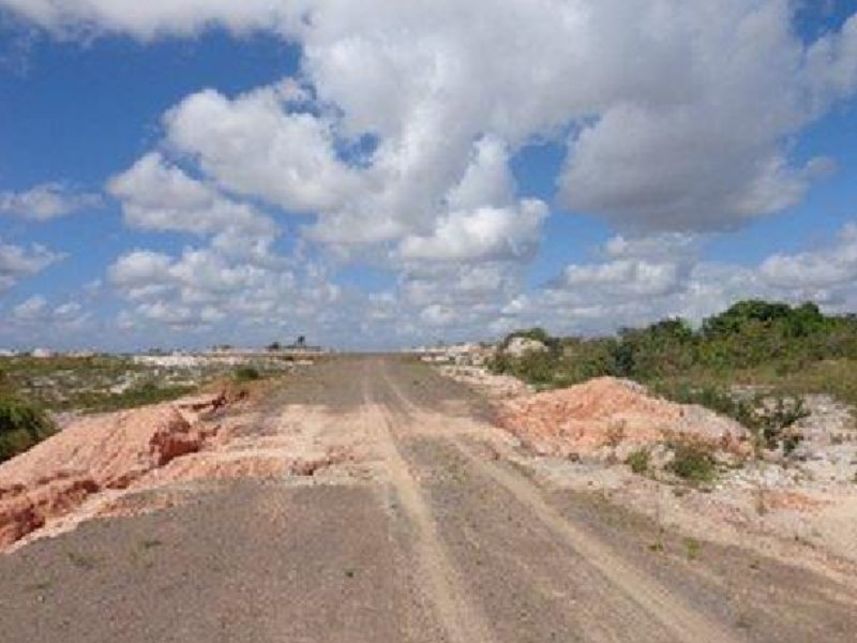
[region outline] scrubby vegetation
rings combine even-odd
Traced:
[[[650,454],[649,450],[645,448],[641,448],[632,452],[627,458],[626,462],[634,473],[640,475],[644,475],[649,471],[650,461]]]
[[[674,451],[674,459],[668,463],[666,468],[677,476],[693,484],[705,484],[714,481],[717,472],[716,463],[710,449],[704,446],[686,442],[681,442],[671,445]]]
[[[38,358],[27,356],[0,358],[0,393],[30,402],[50,411],[71,411],[96,412],[117,410],[166,401],[180,397],[210,383],[228,378],[241,383],[288,371],[292,359],[287,356],[262,359],[249,364],[236,365],[227,361],[204,360],[188,365],[163,365],[137,360],[130,356],[108,355],[96,355],[88,357],[57,356],[48,358]]]
[[[696,404],[706,407],[735,420],[750,430],[755,437],[757,450],[781,448],[787,454],[796,448],[800,439],[799,434],[789,432],[789,428],[802,418],[807,417],[808,413],[800,396],[780,393],[757,393],[741,396],[729,391],[726,387],[720,388],[709,385],[691,386],[683,382],[673,385],[657,382],[652,387],[655,392],[671,400],[685,404]]]
[[[89,411],[103,412],[134,408],[141,406],[174,400],[195,390],[196,386],[184,385],[164,385],[152,380],[145,380],[118,392],[106,392],[92,391],[78,395],[76,400],[80,408]]]
[[[132,407],[174,398],[194,389],[200,383],[206,381],[208,375],[181,369],[162,369],[136,363],[130,357],[97,355],[89,357],[75,357],[59,356],[48,358],[23,356],[0,359],[0,391],[52,411],[80,410],[87,411],[106,411]]]
[[[290,371],[292,358],[288,356],[273,356],[238,365],[228,360],[190,358],[186,363],[162,362],[117,355],[33,357],[28,354],[10,357],[0,357],[0,462],[24,451],[55,432],[51,414],[66,411],[87,413],[115,411],[168,401],[187,395],[205,386],[230,380],[241,384]]]
[[[36,407],[25,403],[12,397],[0,397],[0,463],[28,449],[53,433],[55,428],[43,411]]]
[[[740,301],[721,314],[708,318],[696,329],[682,319],[667,319],[639,329],[624,329],[615,336],[588,339],[576,337],[553,338],[540,328],[513,334],[543,341],[548,350],[515,357],[501,352],[491,365],[494,371],[513,374],[539,387],[549,388],[572,385],[594,377],[607,375],[629,378],[648,385],[664,396],[677,401],[702,404],[739,420],[757,434],[760,447],[793,449],[797,439],[788,433],[788,427],[806,414],[798,396],[809,393],[828,393],[851,406],[857,406],[857,316],[832,316],[824,314],[811,302],[798,306],[754,300]],[[736,388],[745,388],[749,395],[735,395]]]
[[[233,379],[238,382],[243,382],[259,380],[262,376],[260,372],[257,368],[248,366],[237,367],[233,372]]]

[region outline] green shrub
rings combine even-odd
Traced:
[[[673,445],[674,453],[674,459],[667,465],[667,469],[679,477],[694,484],[712,483],[716,476],[716,463],[709,449],[701,445],[687,442],[681,442]]]
[[[633,473],[640,475],[643,475],[649,471],[650,453],[648,449],[642,448],[633,452],[627,457],[626,462],[630,467]]]
[[[235,369],[233,373],[233,379],[238,382],[244,382],[257,380],[261,379],[261,374],[257,368],[247,366],[243,366]]]
[[[684,541],[687,557],[687,559],[691,561],[695,560],[699,557],[701,550],[701,543],[697,539],[690,537],[685,537]]]
[[[40,409],[15,399],[3,398],[0,401],[0,462],[7,460],[28,449],[54,433],[55,429],[51,421]]]
[[[624,329],[615,337],[588,339],[550,337],[542,328],[514,332],[503,341],[504,347],[515,336],[537,339],[549,347],[548,355],[525,360],[499,358],[494,365],[496,371],[514,374],[532,382],[566,385],[597,376],[609,375],[632,378],[644,382],[703,373],[729,375],[737,370],[766,369],[775,377],[802,373],[813,365],[828,360],[857,360],[857,316],[824,316],[812,302],[794,307],[781,303],[750,300],[737,303],[722,313],[706,319],[697,332],[682,319],[667,319],[640,329]]]
[[[749,428],[753,429],[765,448],[774,449],[781,445],[786,455],[796,448],[800,440],[800,435],[792,433],[786,434],[786,430],[798,421],[808,416],[809,412],[804,408],[803,399],[791,396],[778,396],[772,404],[763,401],[754,413],[754,423]]]

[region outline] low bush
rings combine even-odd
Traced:
[[[775,449],[781,446],[787,455],[796,448],[800,440],[800,436],[795,433],[788,433],[787,430],[798,421],[808,416],[809,412],[805,409],[802,398],[779,396],[772,402],[762,401],[754,413],[754,423],[750,428],[754,430],[762,446],[768,449]]]
[[[233,372],[233,379],[238,382],[242,382],[253,381],[261,379],[261,374],[257,368],[246,366],[236,368]]]
[[[0,462],[7,460],[28,449],[54,433],[56,428],[44,412],[33,406],[12,398],[0,398]]]
[[[674,459],[667,464],[667,469],[679,477],[693,484],[703,484],[712,482],[716,477],[716,463],[709,449],[702,445],[685,442],[681,442],[671,445],[674,451]]]
[[[640,475],[643,475],[647,473],[649,469],[650,459],[650,453],[648,449],[642,448],[633,452],[627,457],[626,462],[630,467],[633,473]]]

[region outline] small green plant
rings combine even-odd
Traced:
[[[699,557],[701,550],[701,543],[693,537],[689,537],[684,539],[685,546],[687,558],[691,561],[695,560]]]
[[[235,369],[233,373],[233,380],[240,382],[244,382],[253,381],[261,379],[261,374],[257,368],[247,366],[243,366]]]
[[[39,592],[47,590],[51,588],[54,581],[46,580],[44,581],[40,581],[27,586],[27,589],[31,591],[39,591]]]
[[[662,553],[666,550],[662,540],[658,539],[658,540],[652,543],[648,546],[649,550],[656,553]]]
[[[674,459],[667,465],[667,469],[679,477],[693,484],[704,484],[712,482],[716,477],[716,463],[709,448],[699,444],[684,442],[673,444],[674,454]]]
[[[749,615],[743,612],[740,612],[736,619],[735,626],[739,629],[746,630],[751,629],[752,625],[751,619]]]
[[[144,539],[141,543],[141,548],[145,550],[150,550],[161,546],[164,544],[160,539],[154,538],[150,539]]]
[[[630,467],[633,473],[640,475],[644,475],[648,472],[650,463],[650,451],[644,447],[633,452],[627,457],[626,462]]]
[[[83,570],[90,570],[96,567],[97,562],[95,558],[77,552],[69,551],[67,555],[69,562],[76,567]]]

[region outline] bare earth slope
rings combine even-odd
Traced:
[[[849,641],[857,629],[857,591],[827,577],[737,549],[703,542],[696,556],[688,556],[680,533],[661,533],[656,525],[591,495],[545,486],[511,461],[515,439],[489,424],[490,407],[457,384],[403,358],[366,356],[331,360],[288,382],[261,402],[226,412],[216,437],[142,475],[116,499],[126,516],[83,521],[76,529],[34,541],[0,557],[0,635],[3,641],[572,641]],[[223,462],[243,462],[225,475]],[[90,500],[104,501],[97,489]]]

